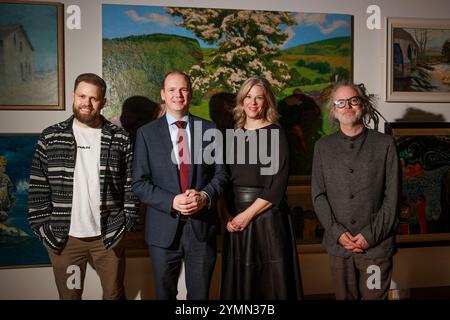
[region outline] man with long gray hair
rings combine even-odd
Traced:
[[[396,251],[395,244],[395,233],[397,221],[397,211],[399,192],[399,165],[395,142],[392,137],[369,128],[369,124],[372,120],[376,129],[378,125],[378,117],[372,99],[367,95],[363,86],[350,83],[339,83],[332,92],[329,106],[330,118],[339,125],[339,130],[334,134],[321,138],[315,145],[312,175],[312,198],[316,214],[325,230],[323,242],[330,256],[331,269],[337,299],[386,299],[392,274],[392,258]]]

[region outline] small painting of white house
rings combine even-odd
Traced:
[[[32,81],[33,77],[33,52],[34,50],[27,34],[22,25],[18,24],[18,25],[7,26],[0,27],[0,79],[8,82],[13,85],[19,85],[28,81]]]
[[[55,5],[0,3],[0,106],[58,105],[58,14]]]

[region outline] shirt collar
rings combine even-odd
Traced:
[[[169,127],[175,123],[175,122],[179,120],[184,121],[188,123],[189,123],[189,117],[190,116],[186,115],[180,119],[177,119],[171,115],[167,112],[165,113],[167,122]]]
[[[367,127],[364,126],[362,131],[358,134],[354,136],[348,136],[344,133],[343,133],[341,129],[339,129],[338,133],[344,140],[351,141],[355,141],[362,137],[366,134],[367,130]]]

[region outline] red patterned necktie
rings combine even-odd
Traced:
[[[189,181],[190,159],[189,147],[188,143],[186,129],[187,122],[183,121],[176,121],[175,124],[178,128],[177,139],[178,152],[179,166],[179,172],[181,191],[184,192],[189,188]]]

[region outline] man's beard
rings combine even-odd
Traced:
[[[100,117],[100,111],[94,111],[88,115],[82,114],[81,113],[79,109],[75,108],[75,106],[73,106],[73,113],[75,118],[80,122],[86,125],[91,125],[96,123]]]
[[[351,119],[345,114],[340,114],[336,112],[335,115],[335,117],[340,124],[353,126],[354,125],[358,125],[362,123],[362,116],[361,112],[353,111],[349,111],[347,112],[352,113]]]

